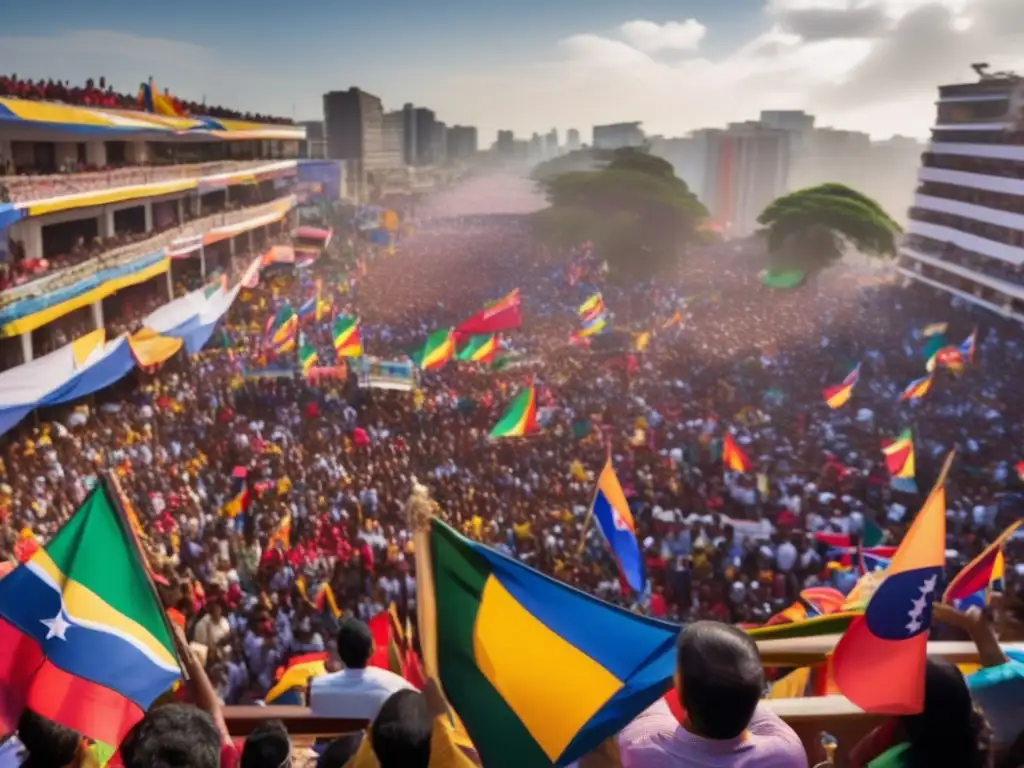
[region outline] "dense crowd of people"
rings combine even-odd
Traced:
[[[0,76],[0,97],[7,97],[38,101],[51,101],[80,106],[132,110],[141,109],[138,98],[138,91],[118,92],[104,77],[87,79],[83,85],[72,85],[69,80],[40,79],[36,80],[24,79],[15,74]],[[235,110],[176,98],[176,102],[191,116],[220,118],[276,124],[293,124],[293,119]]]
[[[122,750],[125,765],[154,765],[159,750],[208,750],[179,765],[216,766],[228,741],[219,706],[260,700],[274,686],[276,671],[294,655],[326,651],[351,661],[365,622],[395,603],[403,614],[415,614],[415,569],[405,503],[414,482],[425,484],[451,524],[473,538],[603,599],[687,625],[680,639],[679,685],[690,722],[682,730],[667,711],[648,711],[618,736],[616,763],[588,757],[582,766],[802,766],[808,759],[791,729],[758,705],[765,677],[753,642],[725,624],[762,624],[810,585],[853,586],[816,533],[859,535],[871,523],[899,542],[923,497],[892,490],[879,445],[911,426],[916,440],[918,486],[926,492],[947,450],[959,450],[948,488],[949,573],[980,552],[1024,507],[1015,465],[1022,457],[1024,347],[1016,328],[938,297],[841,269],[793,292],[769,290],[756,279],[761,257],[757,244],[719,244],[690,254],[679,270],[653,283],[609,282],[602,257],[583,246],[566,254],[538,246],[520,218],[480,216],[420,222],[392,256],[345,235],[308,269],[277,268],[241,294],[206,352],[139,375],[65,411],[48,411],[3,437],[0,495],[0,557],[9,558],[53,534],[83,500],[102,469],[115,473],[145,527],[145,546],[183,631],[182,646],[203,648],[189,682],[208,715],[174,705],[152,710]],[[502,365],[453,364],[423,374],[414,393],[364,389],[349,381],[274,375],[295,358],[273,359],[264,346],[265,325],[286,302],[297,308],[319,288],[334,311],[301,329],[323,365],[334,364],[330,327],[335,314],[358,315],[365,354],[394,359],[517,287],[522,292],[523,324],[502,336]],[[438,740],[436,690],[386,691],[371,731],[379,765],[427,765]],[[641,596],[624,587],[598,533],[584,525],[597,476],[609,452],[630,503],[649,583]],[[980,328],[977,358],[960,377],[941,371],[929,396],[910,404],[899,401],[904,385],[922,374],[919,329],[948,321],[952,339]],[[946,743],[978,737],[973,720],[951,704],[967,690],[958,671],[934,664],[935,705],[900,731],[915,745],[937,721],[953,720]],[[537,386],[540,431],[528,438],[494,442],[487,435],[516,393],[530,380]],[[586,347],[569,343],[580,302],[599,290],[609,310],[613,334]],[[1005,640],[1019,629],[1020,543],[1007,545],[1007,600],[995,629]],[[860,362],[863,373],[851,404],[833,411],[823,402],[822,387],[841,381]],[[270,725],[258,735],[263,756],[240,765],[283,765],[274,749],[290,749],[286,731]],[[722,472],[721,444],[726,429],[755,464],[752,473]],[[249,505],[242,516],[225,514],[240,470],[247,479]],[[329,751],[344,765],[359,739],[332,744]],[[327,585],[339,613],[312,599]],[[77,740],[47,735],[41,743],[77,748]],[[961,765],[989,765],[963,746]],[[643,352],[633,346],[634,333],[654,332]],[[955,614],[939,632],[963,633]],[[342,267],[342,254],[354,252],[360,266]],[[33,755],[32,728],[20,740]],[[187,727],[191,744],[174,742]]]

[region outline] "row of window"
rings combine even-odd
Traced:
[[[920,262],[909,257],[903,257],[900,265],[931,280],[971,295],[1007,311],[1019,314],[1024,314],[1024,302],[1017,298],[936,267]]]
[[[1017,266],[1001,260],[961,248],[951,243],[937,240],[918,234],[909,234],[904,240],[904,245],[916,251],[936,259],[1000,280],[1024,286],[1024,267]]]
[[[918,194],[976,205],[991,210],[1002,211],[1018,214],[1024,214],[1024,195],[1016,195],[939,182],[924,181],[919,184],[917,190]]]
[[[922,157],[922,163],[924,167],[971,173],[988,176],[1017,179],[1024,179],[1024,161],[1011,160],[926,152]]]

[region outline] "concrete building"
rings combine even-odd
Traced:
[[[544,148],[544,140],[538,133],[534,133],[531,137],[528,143],[527,157],[530,163],[534,163],[539,162],[545,159]]]
[[[393,149],[385,150],[384,133],[384,112],[381,99],[352,86],[348,91],[337,91],[324,94],[324,119],[328,158],[344,161],[348,195],[361,202],[366,200],[370,194],[375,172],[394,168],[395,158]]]
[[[448,126],[442,121],[435,121],[432,132],[431,151],[434,165],[443,165],[447,160],[447,143]]]
[[[438,163],[436,140],[437,130],[436,126],[437,122],[435,113],[430,109],[419,107],[414,110],[417,140],[416,166],[423,166],[434,165]]]
[[[323,121],[319,120],[301,122],[298,124],[306,129],[306,139],[300,147],[300,157],[307,159],[327,159],[327,145],[325,137]]]
[[[406,103],[403,107],[402,111],[403,115],[403,159],[406,166],[416,166],[418,157],[418,137],[415,106],[410,103]]]
[[[765,127],[756,121],[744,123],[732,123],[726,130],[710,129],[694,133],[704,157],[704,169],[700,197],[726,234],[735,237],[744,237],[754,233],[758,227],[756,220],[766,205],[776,197],[785,192],[789,172],[790,138],[786,130]]]
[[[461,126],[457,125],[451,127],[447,133],[447,158],[452,161],[470,158],[478,152],[478,137],[477,128],[470,126]]]
[[[559,153],[559,142],[557,129],[552,128],[544,137],[544,153],[547,158],[556,157]]]
[[[569,129],[566,134],[566,151],[574,151],[579,149],[581,145],[580,134],[577,129]]]
[[[1024,323],[1024,116],[1024,78],[1012,73],[989,74],[980,65],[978,81],[940,87],[932,138],[923,155],[909,221],[900,250],[899,271],[907,278],[930,287],[945,297],[954,297]]]
[[[495,150],[500,157],[511,158],[514,154],[515,139],[513,131],[509,130],[498,130],[497,139],[495,143]]]
[[[628,147],[639,147],[645,144],[645,134],[641,128],[642,122],[631,122],[596,126],[593,127],[593,140],[592,144],[595,149],[611,150]]]
[[[673,166],[676,176],[685,181],[688,187],[699,197],[703,192],[705,164],[704,149],[704,143],[697,136],[675,138],[653,137],[649,140],[651,154],[662,158]]]
[[[405,119],[405,114],[402,109],[385,114],[383,121],[383,144],[382,149],[385,161],[383,167],[390,169],[399,169],[405,167],[404,127]]]

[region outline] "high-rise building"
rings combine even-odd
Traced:
[[[676,176],[683,180],[694,194],[700,196],[702,192],[704,168],[705,164],[702,144],[697,138],[692,136],[677,138],[651,137],[649,141],[651,154],[660,157],[668,162],[673,166]]]
[[[450,161],[465,159],[471,157],[478,152],[478,139],[477,128],[470,126],[462,126],[456,125],[448,129],[447,136],[447,154]]]
[[[435,165],[438,161],[436,141],[438,132],[436,127],[437,123],[435,113],[429,109],[421,107],[415,109],[415,117],[417,140],[417,160],[416,165],[421,166]]]
[[[393,158],[384,148],[384,114],[381,99],[352,86],[346,91],[333,91],[324,95],[324,130],[326,138],[328,158],[345,161],[346,180],[349,186],[348,194],[362,201],[368,193],[369,175],[378,170],[389,168]]]
[[[576,129],[569,129],[566,134],[566,147],[567,151],[574,151],[579,149],[581,145],[580,138],[580,132]]]
[[[498,154],[503,157],[512,157],[514,153],[515,138],[512,130],[498,130],[497,139],[495,144],[495,148]]]
[[[544,148],[545,156],[550,157],[556,156],[559,152],[558,130],[553,128],[544,136]]]
[[[757,230],[757,218],[769,202],[785,192],[789,168],[790,138],[787,131],[766,127],[757,122],[731,123],[726,130],[712,129],[696,132],[695,137],[702,146],[704,158],[703,189],[700,196],[714,218],[727,234],[741,237],[750,235]]]
[[[320,120],[299,122],[299,125],[306,129],[306,140],[300,144],[300,157],[307,159],[327,159],[327,146],[324,134],[324,122]]]
[[[442,121],[435,121],[432,134],[431,150],[433,158],[433,164],[440,165],[447,161],[447,148],[448,144],[447,140],[448,126]]]
[[[405,114],[402,109],[384,114],[383,122],[383,135],[382,150],[385,162],[384,167],[391,169],[396,169],[405,167],[404,152],[404,132]]]
[[[765,127],[801,133],[809,131],[814,128],[816,120],[814,116],[798,110],[767,110],[760,113],[759,123]]]
[[[916,192],[900,251],[899,271],[907,278],[1024,323],[1024,144],[1024,78],[1012,73],[989,74],[978,64],[979,81],[941,86],[932,138],[923,155]]]
[[[593,148],[598,149],[611,150],[629,147],[642,147],[645,142],[645,135],[641,128],[642,122],[630,122],[597,126],[593,126]]]
[[[403,115],[403,159],[406,166],[413,166],[417,165],[418,155],[418,135],[416,117],[416,108],[410,103],[406,103],[403,107],[402,111]]]

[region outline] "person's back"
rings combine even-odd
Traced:
[[[372,634],[365,622],[349,617],[340,627],[337,642],[338,654],[345,668],[340,672],[315,678],[310,685],[309,705],[313,715],[317,716],[372,720],[376,717],[384,703],[395,692],[411,688],[408,682],[390,671],[366,666],[374,651]]]
[[[221,764],[221,737],[210,716],[195,706],[170,704],[149,710],[127,735],[120,748],[121,757],[124,768],[219,768]]]
[[[742,631],[721,623],[702,621],[686,626],[680,634],[677,651],[676,685],[687,719],[680,725],[664,700],[660,700],[625,727],[617,737],[622,768],[807,768],[807,755],[796,733],[773,713],[758,705],[764,687],[764,675],[756,644]]]

